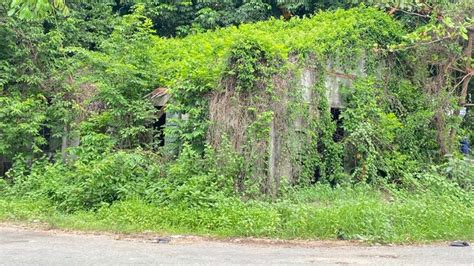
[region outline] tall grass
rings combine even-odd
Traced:
[[[111,205],[105,205],[95,211],[81,211],[65,214],[57,210],[47,201],[28,201],[16,199],[0,200],[0,219],[18,221],[39,220],[59,228],[121,232],[148,232],[208,235],[224,237],[265,237],[291,239],[356,239],[381,242],[407,243],[457,239],[474,239],[474,209],[472,205],[448,196],[442,196],[431,193],[422,194],[408,194],[392,198],[372,188],[365,186],[330,188],[324,184],[292,193],[278,202],[254,201],[244,202],[233,197],[223,200],[210,207],[188,208],[181,206],[162,206],[132,199],[117,202]]]

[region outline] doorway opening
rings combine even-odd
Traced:
[[[330,113],[331,111],[332,120],[335,121],[336,125],[336,129],[334,133],[333,134],[333,141],[336,142],[341,142],[344,136],[344,132],[343,123],[342,119],[341,114],[342,113],[340,108],[331,108]]]
[[[165,144],[165,134],[164,130],[166,125],[166,113],[164,109],[164,106],[154,106],[157,110],[158,115],[158,119],[154,122],[153,127],[153,129],[155,133],[155,143],[156,143],[158,147],[163,147]]]

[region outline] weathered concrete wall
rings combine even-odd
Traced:
[[[353,82],[356,77],[360,77],[365,76],[365,60],[362,56],[358,61],[357,67],[351,71],[347,72],[342,69],[340,65],[333,62],[329,62],[326,67],[325,85],[327,94],[328,101],[331,108],[343,108],[344,104],[342,96],[342,88],[347,87],[351,87]]]
[[[299,74],[290,73],[285,77],[280,77],[274,80],[273,96],[269,95],[265,91],[235,92],[235,88],[228,86],[224,90],[211,96],[210,114],[211,124],[209,135],[209,141],[214,147],[219,147],[224,136],[228,137],[237,152],[242,154],[246,158],[254,158],[257,153],[257,162],[249,162],[250,167],[260,168],[253,172],[257,177],[266,176],[265,180],[266,192],[274,195],[278,192],[279,184],[284,180],[290,183],[296,182],[301,172],[304,153],[302,153],[313,140],[307,130],[312,119],[318,119],[319,113],[317,104],[320,96],[315,93],[315,88],[321,80],[319,76],[324,74],[323,85],[326,89],[326,95],[330,108],[344,108],[344,103],[341,94],[342,87],[350,87],[356,76],[364,75],[364,63],[362,59],[358,68],[350,73],[346,73],[333,64],[328,64],[325,70],[312,67],[305,67],[298,71]],[[255,114],[248,111],[252,108],[258,112],[267,111],[272,111],[274,115],[273,120],[269,125],[269,131],[268,140],[248,145],[249,138],[246,134],[247,130],[255,121]],[[297,101],[298,107],[307,110],[297,116],[292,108],[296,107],[293,101]],[[261,101],[256,103],[253,96],[258,96]]]

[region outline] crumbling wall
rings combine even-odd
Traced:
[[[245,163],[243,167],[241,176],[235,178],[235,186],[238,190],[245,191],[245,180],[242,178],[250,176],[256,182],[260,182],[266,193],[271,193],[274,175],[268,173],[275,170],[269,167],[269,163],[277,160],[278,153],[274,150],[279,148],[278,143],[267,137],[264,133],[260,135],[256,127],[257,125],[256,121],[262,120],[261,114],[268,112],[273,112],[273,118],[271,122],[273,129],[268,132],[273,134],[277,131],[281,131],[282,127],[278,125],[279,118],[285,118],[284,114],[279,114],[277,110],[285,111],[286,107],[276,106],[284,103],[279,101],[272,103],[272,96],[263,88],[264,84],[260,84],[261,87],[254,90],[236,90],[235,80],[231,77],[229,77],[223,81],[221,90],[213,93],[210,97],[210,119],[211,123],[208,133],[208,142],[218,150],[227,140],[230,143],[235,152],[243,156]]]
[[[211,123],[208,135],[208,141],[214,148],[219,148],[226,137],[236,152],[244,157],[245,167],[245,173],[241,177],[250,176],[256,180],[261,180],[262,192],[272,195],[277,195],[281,182],[294,183],[298,182],[304,160],[302,150],[307,149],[313,139],[308,133],[310,120],[318,119],[318,104],[320,95],[315,92],[315,88],[321,81],[326,89],[326,96],[330,107],[337,108],[343,108],[341,92],[342,86],[349,86],[357,73],[344,74],[342,70],[336,69],[329,63],[325,69],[311,67],[301,67],[297,70],[290,73],[275,75],[272,79],[271,93],[263,87],[259,90],[236,91],[233,78],[228,78],[223,81],[221,90],[210,95],[210,119]],[[251,129],[259,118],[259,114],[271,111],[272,119],[267,123],[268,133],[263,139],[255,138]],[[243,187],[243,181],[239,180],[237,187]]]

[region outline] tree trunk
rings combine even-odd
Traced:
[[[434,118],[434,122],[437,130],[437,142],[439,146],[439,150],[441,159],[446,155],[450,153],[451,147],[449,140],[450,140],[449,136],[450,132],[446,127],[446,107],[449,101],[446,97],[442,92],[445,88],[448,78],[450,75],[449,69],[456,60],[452,57],[447,60],[445,64],[440,65],[438,73],[434,81],[432,93],[434,97],[436,97],[439,102]]]
[[[466,75],[464,78],[460,95],[459,103],[460,107],[465,105],[467,96],[468,88],[471,78],[474,74],[474,69],[471,68],[472,56],[473,49],[474,29],[470,29],[468,33],[468,40],[466,45],[464,48],[463,54],[466,59],[465,64],[465,71]]]
[[[292,15],[288,8],[284,6],[278,6],[279,9],[283,16],[285,20],[289,20],[292,16]]]
[[[474,33],[474,29],[469,29],[468,34],[468,40],[463,50],[463,56],[466,58],[464,67],[465,75],[462,80],[461,89],[459,96],[458,103],[459,107],[464,107],[466,101],[468,90],[469,85],[471,78],[474,74],[474,69],[471,68],[472,56],[473,49]],[[450,134],[450,139],[453,143],[455,140],[456,132],[456,128],[452,128]],[[459,108],[455,112],[455,116],[459,116],[460,112]]]

